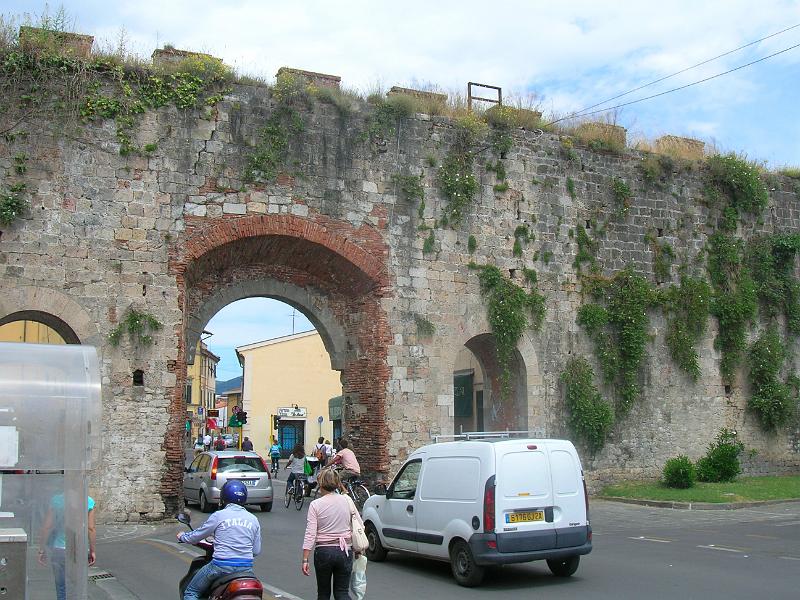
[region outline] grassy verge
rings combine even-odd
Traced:
[[[602,496],[683,502],[700,502],[717,503],[791,499],[800,498],[800,476],[773,476],[771,477],[742,477],[731,483],[697,483],[694,487],[687,489],[675,489],[666,487],[657,482],[630,482],[609,486],[603,489]]]

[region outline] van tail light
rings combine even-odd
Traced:
[[[267,466],[265,459],[263,457],[259,457],[262,463],[264,472],[266,472],[269,480],[270,479],[271,481],[271,474],[270,470]]]
[[[211,481],[216,480],[217,476],[218,458],[219,457],[214,457],[212,464],[211,471],[210,479],[213,480]]]
[[[590,521],[589,514],[589,503],[588,492],[586,483],[585,478],[582,471],[582,478],[584,494],[585,505],[587,525]]]
[[[495,494],[496,487],[495,484],[495,476],[491,476],[486,482],[484,494],[483,519],[484,531],[486,533],[494,533],[495,529],[495,513],[496,509]]]

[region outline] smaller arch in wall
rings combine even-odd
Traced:
[[[66,344],[81,344],[80,340],[74,330],[64,321],[56,316],[46,312],[35,310],[22,310],[10,314],[0,318],[0,326],[18,322],[30,321],[42,324],[53,330]]]

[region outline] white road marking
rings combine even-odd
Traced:
[[[800,561],[800,557],[788,556],[780,556],[779,558],[786,560]]]
[[[715,550],[736,553],[743,553],[743,551],[738,549],[728,548],[719,546],[713,545],[698,545],[697,547],[699,548]]]
[[[640,541],[646,541],[660,543],[671,543],[671,540],[667,540],[654,538],[650,538],[642,536],[638,536],[636,537],[631,537],[627,538],[630,539]]]

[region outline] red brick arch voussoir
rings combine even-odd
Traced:
[[[384,258],[383,243],[376,231],[365,239],[364,228],[357,229],[338,221],[318,222],[292,215],[254,215],[240,218],[213,222],[212,226],[199,226],[190,232],[182,247],[182,260],[177,260],[173,264],[179,274],[183,274],[188,266],[208,252],[226,244],[249,238],[274,235],[291,237],[317,244],[344,258],[354,265],[379,287],[387,286],[388,274]],[[351,240],[362,238],[365,248]]]

